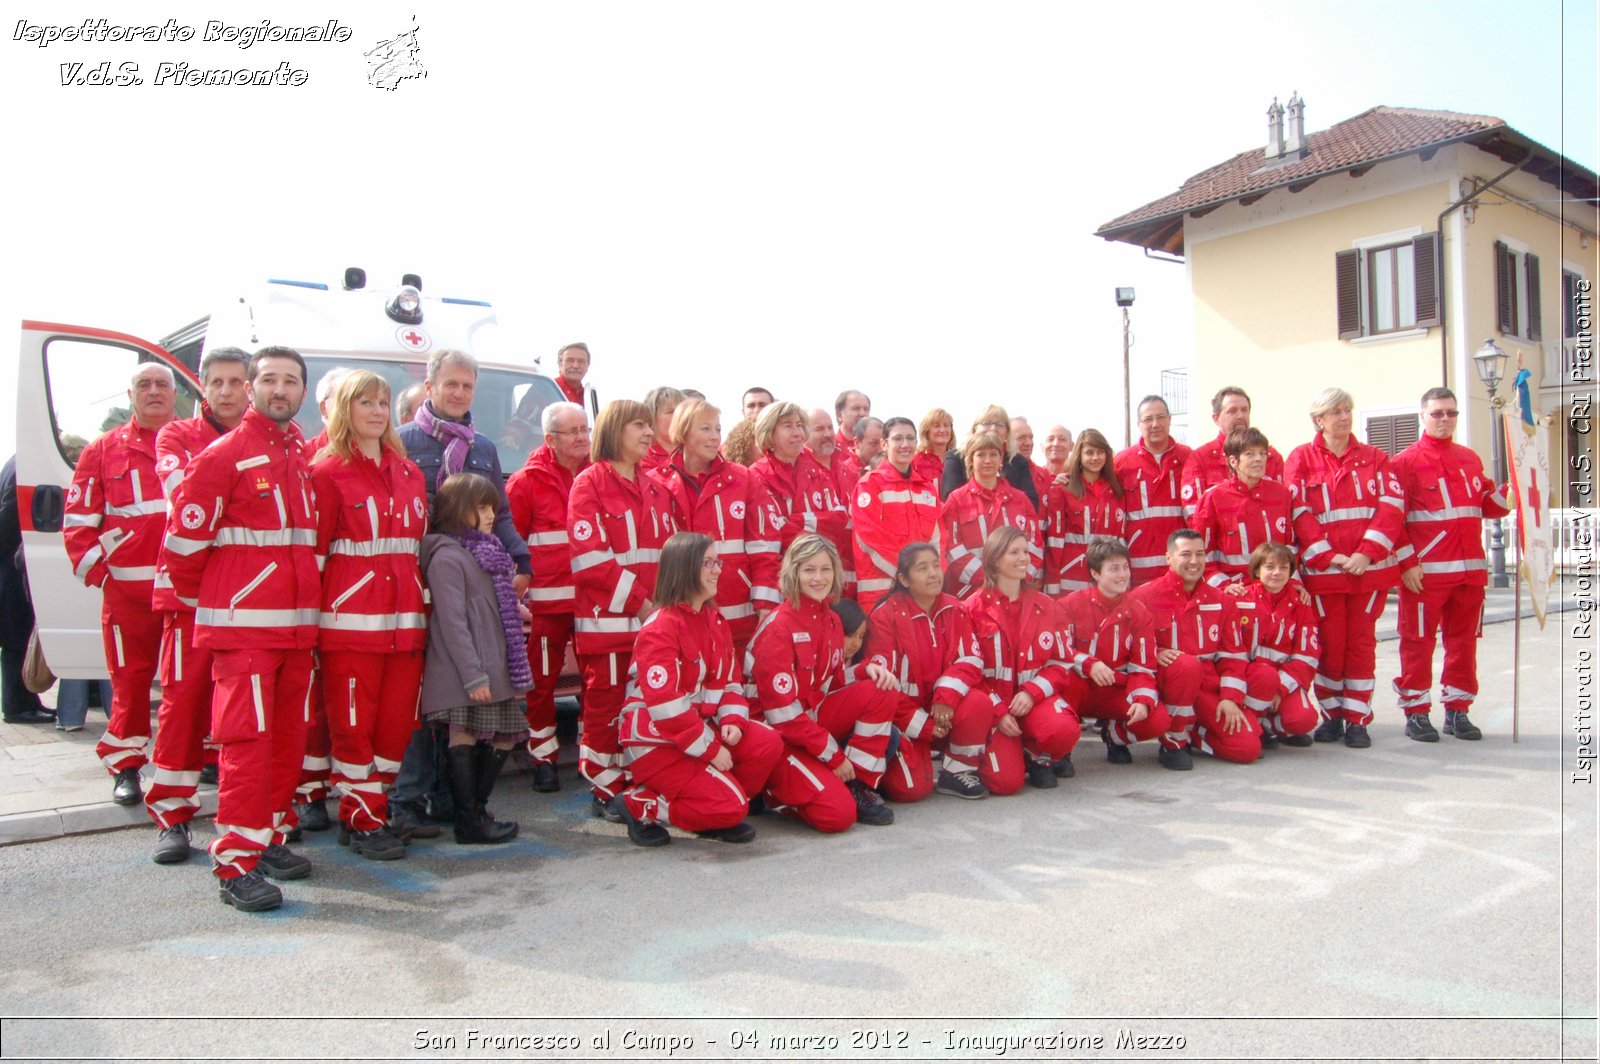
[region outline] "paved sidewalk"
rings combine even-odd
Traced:
[[[142,804],[125,808],[110,801],[111,780],[93,753],[105,720],[99,710],[93,710],[84,730],[70,733],[56,730],[51,724],[19,725],[0,723],[0,845],[151,824]],[[1485,610],[1485,624],[1509,621],[1514,614],[1510,589],[1490,589]],[[1396,595],[1391,595],[1389,607],[1379,625],[1379,640],[1395,640]],[[1525,640],[1541,638],[1526,593],[1522,597]],[[201,787],[199,817],[209,817],[215,814],[216,788]],[[563,743],[562,762],[575,761],[575,750]],[[1545,637],[1555,636],[1552,620]],[[1386,689],[1387,681],[1380,677],[1380,689]]]

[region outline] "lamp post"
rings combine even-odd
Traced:
[[[1122,310],[1124,409],[1124,447],[1130,447],[1132,442],[1131,419],[1130,354],[1132,339],[1131,335],[1129,309],[1135,300],[1135,290],[1131,287],[1116,287],[1115,292],[1116,303]]]
[[[1505,403],[1496,391],[1503,377],[1509,355],[1490,338],[1486,340],[1473,357],[1476,370],[1490,398],[1491,412],[1491,454],[1497,483],[1504,484],[1508,478],[1502,420],[1501,416]],[[1506,568],[1506,551],[1503,518],[1494,518],[1490,524],[1491,585],[1496,588],[1510,587],[1510,581]]]

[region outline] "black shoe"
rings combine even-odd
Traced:
[[[697,837],[736,844],[748,843],[756,837],[757,833],[756,829],[746,821],[742,821],[727,828],[707,830],[696,833]]]
[[[1482,738],[1482,731],[1468,719],[1467,711],[1447,711],[1445,717],[1444,734],[1463,740],[1478,740]]]
[[[1260,743],[1262,750],[1266,750],[1277,749],[1280,745],[1280,739],[1276,736],[1264,731],[1262,731]]]
[[[1367,748],[1371,746],[1371,740],[1366,725],[1351,723],[1346,727],[1343,741],[1348,748]]]
[[[142,801],[143,795],[140,783],[139,771],[136,767],[120,770],[115,776],[111,799],[118,805],[129,806],[135,805]]]
[[[1405,733],[1408,738],[1418,742],[1434,743],[1438,742],[1440,737],[1438,732],[1431,723],[1428,714],[1424,713],[1407,714],[1405,724]]]
[[[189,826],[186,822],[169,827],[163,828],[159,831],[156,845],[152,854],[152,860],[159,864],[171,864],[182,863],[188,860],[191,854],[191,843]]]
[[[1193,759],[1187,748],[1168,748],[1164,747],[1159,751],[1158,762],[1164,768],[1176,771],[1190,771],[1193,767]]]
[[[3,717],[4,723],[19,724],[52,723],[56,720],[55,714],[43,709],[35,709],[29,708],[15,711]]]
[[[305,857],[295,853],[282,844],[272,844],[266,848],[257,863],[257,870],[269,878],[282,881],[304,878],[310,875],[312,868],[312,862]]]
[[[1126,746],[1114,742],[1111,738],[1109,728],[1103,728],[1101,732],[1102,741],[1105,743],[1108,762],[1112,764],[1130,765],[1133,760],[1130,749]]]
[[[1336,742],[1343,736],[1345,728],[1343,719],[1330,717],[1322,721],[1312,734],[1315,742]]]
[[[748,806],[748,816],[758,816],[765,812],[767,807],[766,802],[763,796],[758,794],[750,799]]]
[[[859,779],[852,779],[847,785],[855,800],[857,811],[857,822],[871,826],[884,826],[894,823],[894,813],[876,792]]]
[[[1313,746],[1313,739],[1311,735],[1303,734],[1292,734],[1285,737],[1281,740],[1282,745],[1287,747],[1302,748]]]
[[[1075,777],[1075,768],[1071,761],[1070,755],[1065,755],[1056,761],[1053,766],[1053,772],[1057,779],[1069,779]]]
[[[291,843],[297,843],[303,840],[303,830],[298,824],[285,833],[286,842]]]
[[[220,900],[243,912],[254,912],[272,909],[281,905],[283,898],[281,890],[276,886],[266,881],[258,868],[240,876],[220,881]]]
[[[939,774],[935,789],[937,793],[973,800],[987,797],[990,793],[976,772],[953,772],[943,769]]]
[[[1026,763],[1026,775],[1030,784],[1039,789],[1053,789],[1058,787],[1058,781],[1054,772],[1052,763],[1048,761],[1034,761],[1030,759]]]
[[[387,827],[390,833],[404,843],[409,843],[415,839],[430,839],[439,837],[442,832],[440,826],[426,819],[413,803],[405,801],[391,801],[388,806],[388,820]]]
[[[332,826],[332,821],[327,811],[325,801],[320,800],[296,806],[299,825],[304,831],[320,832],[329,830]]]
[[[384,861],[403,859],[406,855],[405,844],[384,827],[363,831],[352,831],[341,825],[339,841],[341,845],[348,845],[352,852],[372,860]]]
[[[497,821],[487,807],[487,802],[494,790],[499,775],[512,752],[510,748],[498,749],[486,743],[478,743],[474,747],[476,815],[484,841],[491,843],[509,841],[516,837],[519,831],[519,823],[512,821]]]
[[[200,773],[199,780],[200,785],[217,787],[219,778],[218,771],[218,764],[214,762],[203,766]]]
[[[553,793],[561,791],[556,765],[546,762],[536,762],[533,768],[532,790],[541,793]]]
[[[671,842],[671,835],[662,825],[655,823],[647,824],[635,818],[619,795],[613,802],[620,810],[626,823],[629,840],[635,845],[648,848],[664,846]]]
[[[482,766],[480,749],[494,755],[509,754],[509,750],[495,751],[485,743],[451,745],[447,750],[447,761],[455,815],[453,832],[456,843],[466,845],[504,843],[515,837],[519,827],[514,823],[492,821],[482,803],[486,801],[487,788],[480,790],[480,781],[487,770]],[[505,759],[502,755],[492,767],[495,775]]]
[[[621,809],[620,797],[607,800],[595,795],[591,797],[590,808],[591,816],[605,820],[612,823],[624,823],[626,818]]]

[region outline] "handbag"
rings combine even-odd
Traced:
[[[43,694],[57,681],[44,656],[37,626],[31,633],[27,646],[23,663],[22,676],[25,688],[35,694]]]

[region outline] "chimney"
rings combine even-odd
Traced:
[[[1283,122],[1284,110],[1275,96],[1267,111],[1268,121],[1268,137],[1264,157],[1268,161],[1282,157],[1285,149]]]
[[[1292,96],[1287,106],[1287,115],[1286,132],[1283,148],[1284,153],[1302,156],[1306,153],[1308,147],[1306,137],[1304,112],[1305,104],[1296,91]]]

